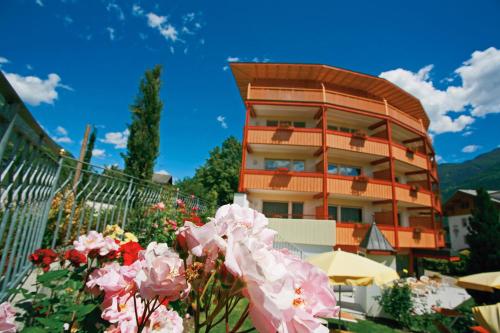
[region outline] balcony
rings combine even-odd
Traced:
[[[386,181],[370,179],[367,181],[358,181],[353,177],[337,175],[328,175],[328,193],[343,196],[352,196],[369,199],[370,200],[391,200],[392,196],[391,183]]]
[[[276,101],[293,102],[324,103],[332,105],[385,116],[389,116],[402,125],[408,127],[421,133],[425,133],[425,129],[420,120],[415,118],[388,104],[386,110],[386,104],[382,101],[365,98],[328,90],[299,88],[269,87],[261,87],[251,86],[248,100],[261,100]]]
[[[434,230],[412,227],[398,227],[398,237],[399,247],[404,248],[436,248],[436,239]],[[337,246],[358,246],[364,237],[370,225],[369,224],[353,223],[336,223],[336,242]],[[381,225],[377,224],[379,228],[392,246],[395,247],[395,230],[393,226]],[[444,247],[444,236],[440,231],[436,231],[437,237],[437,247]]]
[[[396,196],[397,200],[403,202],[414,205],[419,206],[424,206],[429,207],[432,205],[431,194],[428,190],[424,190],[420,188],[411,186],[404,184],[396,184],[396,190],[395,188]]]
[[[358,138],[350,134],[345,133],[336,131],[332,131],[328,130],[327,133],[327,144],[328,148],[361,153],[374,155],[382,157],[389,157],[389,147],[387,141],[385,140],[367,137],[368,138]]]
[[[281,145],[310,146],[316,146],[318,147],[322,145],[322,130],[313,128],[282,128],[258,126],[248,126],[247,139],[248,144],[258,144]]]
[[[421,153],[408,150],[406,147],[393,143],[393,157],[397,160],[424,170],[428,170],[427,160],[425,155]]]
[[[275,190],[297,192],[306,192],[315,193],[322,192],[323,188],[322,187],[323,178],[321,173],[277,171],[248,169],[245,170],[244,185],[244,189],[269,190]]]

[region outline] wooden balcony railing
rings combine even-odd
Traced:
[[[391,117],[401,125],[406,126],[421,133],[425,133],[425,129],[419,120],[389,104],[386,106],[384,102],[379,100],[370,99],[352,95],[329,90],[324,91],[320,89],[292,88],[278,87],[264,87],[252,86],[250,89],[249,100],[262,100],[292,102],[304,102],[325,103],[334,106],[338,106]]]
[[[398,237],[399,247],[404,248],[436,248],[436,240],[434,230],[409,227],[398,227]],[[353,223],[336,223],[336,245],[353,246],[358,246],[364,237],[369,227],[369,224]],[[381,225],[377,225],[386,238],[393,247],[395,246],[395,230],[393,226]],[[444,238],[441,232],[435,231],[438,237],[437,247],[441,247],[444,246]]]
[[[298,172],[287,172],[285,173],[276,171],[247,169],[245,170],[244,183],[244,187],[247,189],[274,190],[305,192],[311,192],[315,193],[322,192],[322,173]]]
[[[426,206],[430,207],[432,203],[431,199],[431,195],[429,191],[423,189],[413,190],[411,186],[404,184],[396,184],[396,190],[395,188],[396,196],[397,200],[421,206]]]
[[[322,146],[322,130],[314,128],[302,128],[280,129],[275,127],[253,126],[249,126],[248,129],[247,142],[250,144],[281,144],[286,145],[309,146]]]
[[[393,156],[395,159],[422,169],[426,170],[428,169],[426,157],[424,154],[417,152],[411,152],[407,150],[407,148],[401,145],[393,143]]]
[[[330,148],[362,153],[376,155],[383,157],[389,157],[389,149],[388,142],[385,140],[374,138],[367,137],[363,139],[354,137],[350,134],[334,131],[329,130],[327,133],[327,146]]]
[[[328,175],[328,192],[333,194],[348,195],[358,197],[369,198],[373,200],[387,200],[392,199],[391,183],[386,181],[377,180],[371,179],[366,182],[356,181],[353,177],[337,175]]]

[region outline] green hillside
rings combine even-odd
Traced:
[[[500,189],[500,147],[487,153],[480,155],[473,159],[459,163],[443,163],[438,166],[443,202],[445,202],[458,188],[474,189],[480,187],[490,190]]]

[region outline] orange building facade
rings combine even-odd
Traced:
[[[289,219],[292,224],[294,219],[336,220],[335,248],[356,252],[369,226],[374,222],[398,254],[412,254],[413,249],[436,249],[444,247],[444,236],[440,220],[441,211],[435,155],[427,131],[429,120],[419,100],[384,79],[324,65],[253,63],[232,63],[231,68],[246,108],[246,118],[244,127],[242,163],[238,192],[245,193],[250,206],[272,218]]]

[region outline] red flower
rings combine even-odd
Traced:
[[[58,257],[57,253],[55,252],[51,249],[37,249],[36,251],[29,256],[29,259],[34,265],[42,267],[45,272],[47,272],[50,268],[50,264],[56,261]]]
[[[128,241],[130,242],[125,243],[120,246],[120,252],[122,253],[123,261],[123,265],[126,266],[133,264],[138,258],[138,252],[144,249],[141,246],[138,242]]]
[[[64,255],[64,259],[65,259],[71,262],[71,264],[75,266],[75,267],[79,267],[80,265],[88,263],[87,262],[87,258],[85,254],[75,249],[70,249],[72,250],[67,250]]]

